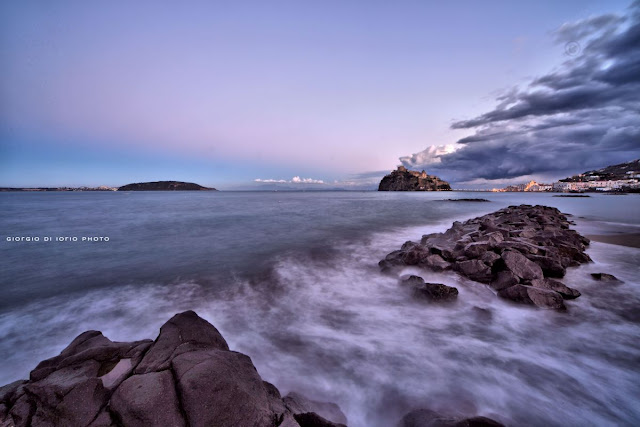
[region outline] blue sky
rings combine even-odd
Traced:
[[[374,173],[393,169],[404,159],[431,146],[446,146],[477,133],[477,128],[451,125],[477,117],[495,108],[497,94],[549,72],[567,61],[567,52],[554,33],[561,25],[608,13],[627,14],[629,1],[581,1],[455,1],[191,2],[184,4],[169,2],[3,1],[0,9],[0,186],[121,185],[129,182],[166,179],[191,181],[224,189],[256,184],[255,179],[291,181],[294,176],[322,181],[328,185],[348,186],[377,180]],[[435,168],[445,180],[490,183],[535,176],[529,169],[520,175],[497,172],[490,176],[450,174],[443,168]],[[587,160],[578,165],[568,165],[556,175],[590,164]],[[409,166],[430,167],[430,159]]]

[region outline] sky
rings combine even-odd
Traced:
[[[586,170],[640,158],[639,81],[640,72],[639,3],[612,0],[540,1],[375,1],[165,2],[9,1],[0,4],[0,186],[117,186],[140,181],[181,180],[228,190],[285,186],[295,188],[374,188],[382,176],[399,165],[434,173],[458,187],[488,188],[531,179],[553,180]]]

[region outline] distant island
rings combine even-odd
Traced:
[[[118,188],[117,191],[218,191],[214,188],[204,187],[198,184],[186,182],[172,181],[157,181],[155,182],[148,182],[127,184]]]
[[[0,192],[68,192],[91,191],[116,191],[117,188],[105,186],[93,187],[89,187],[84,186],[80,187],[0,187]]]
[[[438,177],[433,175],[428,175],[424,170],[420,172],[408,170],[403,166],[399,166],[398,168],[387,175],[382,179],[379,185],[378,191],[450,191],[451,188],[448,182],[442,180]]]

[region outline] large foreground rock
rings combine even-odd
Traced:
[[[42,362],[31,372],[29,380],[16,382],[0,388],[0,426],[84,426],[88,427],[145,426],[208,426],[267,426],[304,427],[317,425],[334,426],[346,424],[346,418],[337,405],[309,400],[299,394],[292,394],[283,400],[275,386],[262,380],[248,356],[229,350],[227,343],[215,327],[191,311],[176,315],[162,326],[158,339],[126,343],[112,342],[97,331],[89,331],[80,335],[57,356]]]
[[[543,308],[565,308],[563,300],[577,298],[581,293],[556,280],[565,276],[566,268],[592,261],[585,251],[589,240],[570,228],[571,222],[558,209],[544,206],[519,205],[510,207],[464,222],[454,222],[451,228],[442,233],[435,233],[423,236],[420,242],[406,242],[401,249],[391,253],[379,263],[382,270],[388,272],[399,266],[416,266],[436,271],[453,270],[469,279],[490,285],[501,297],[518,303],[534,305]]]

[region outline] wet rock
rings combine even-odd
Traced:
[[[505,270],[497,273],[494,279],[490,284],[491,287],[496,290],[499,291],[515,285],[519,283],[519,278],[513,274],[511,271]]]
[[[294,415],[308,413],[315,413],[331,422],[339,424],[347,424],[347,417],[335,403],[314,401],[298,393],[292,392],[283,398],[284,403],[289,411]]]
[[[110,408],[118,424],[132,427],[161,426],[185,426],[185,421],[181,415],[176,391],[173,376],[170,370],[131,376],[120,385],[111,398],[110,403]]]
[[[536,279],[526,283],[528,285],[538,288],[542,289],[546,289],[554,291],[558,293],[565,299],[574,299],[580,296],[581,294],[578,290],[568,287],[562,283],[556,280],[546,278],[548,279]]]
[[[584,252],[589,240],[570,228],[571,222],[557,209],[543,206],[519,205],[510,207],[463,222],[454,222],[451,228],[442,233],[434,233],[423,236],[419,245],[414,243],[390,254],[380,264],[383,270],[389,269],[391,265],[413,265],[438,271],[451,269],[472,280],[488,284],[498,291],[530,281],[564,277],[567,268],[591,261],[590,257]],[[544,289],[539,282],[535,287],[561,293],[564,298],[575,298],[580,292],[546,281]],[[425,257],[425,248],[430,254]]]
[[[160,334],[150,349],[135,370],[135,374],[142,374],[168,368],[173,357],[182,352],[200,349],[216,348],[222,350],[229,350],[227,343],[215,327],[192,311],[188,311],[176,315],[161,327]]]
[[[474,259],[470,260],[462,261],[454,264],[454,270],[458,271],[470,279],[484,283],[490,283],[493,277],[491,268],[482,261],[478,259]]]
[[[275,416],[271,412],[266,388],[248,356],[235,352],[213,349],[192,351],[181,354],[171,361],[171,368],[175,372],[177,389],[181,398],[183,408],[190,425],[195,426],[212,426],[220,427],[234,425],[268,425]]]
[[[418,299],[424,299],[432,301],[449,301],[457,299],[458,292],[457,288],[437,283],[426,283],[422,277],[412,275],[400,282],[404,285],[407,285],[412,287],[414,297]]]
[[[494,252],[486,252],[481,256],[480,260],[486,264],[486,265],[491,267],[494,263],[500,259],[501,259],[501,256]]]
[[[229,350],[226,342],[215,327],[189,310],[175,316],[162,326],[159,336],[153,343],[149,340],[126,343],[112,342],[97,331],[89,331],[80,335],[57,356],[42,362],[32,371],[29,381],[13,383],[0,388],[0,426],[55,426],[59,425],[96,427],[135,426],[221,426],[238,425],[296,427],[303,425],[338,425],[347,419],[337,405],[307,400],[300,396],[296,397],[297,409],[303,408],[308,417],[302,417],[300,423],[275,386],[262,380],[248,356]]]
[[[442,284],[432,283],[424,283],[423,285],[414,287],[413,292],[414,297],[421,299],[426,299],[432,301],[451,301],[456,299],[458,295],[458,291],[457,288]]]
[[[592,278],[599,281],[608,282],[616,282],[621,283],[623,282],[613,275],[605,273],[591,273]]]
[[[486,253],[489,246],[488,242],[477,241],[479,242],[475,242],[467,244],[464,249],[464,255],[469,258],[480,258]]]
[[[451,268],[451,264],[443,259],[440,255],[434,254],[427,256],[424,260],[423,264],[431,269],[435,271],[439,271],[448,270]]]
[[[411,286],[421,286],[425,284],[425,282],[423,278],[415,275],[410,275],[410,276],[403,278],[402,277],[401,283],[402,285]]]
[[[566,270],[563,266],[561,260],[558,258],[546,256],[532,255],[528,255],[527,258],[540,266],[542,270],[545,277],[562,278],[566,274]]]
[[[558,293],[550,290],[537,288],[535,287],[518,284],[513,286],[503,289],[498,292],[498,296],[522,304],[534,305],[541,308],[564,309],[565,307],[562,296]]]
[[[11,403],[15,400],[14,397],[16,393],[21,386],[27,382],[26,380],[20,380],[13,382],[4,386],[0,387],[0,403]]]
[[[513,273],[516,276],[522,279],[527,280],[540,279],[544,277],[541,267],[528,259],[525,256],[518,252],[512,251],[508,251],[502,254],[502,258],[507,269]]]
[[[427,409],[416,409],[406,414],[397,425],[397,427],[505,427],[501,423],[486,417],[479,416],[467,418],[462,418],[446,417]]]
[[[324,418],[317,414],[312,412],[306,413],[300,413],[294,415],[295,420],[300,427],[346,427],[344,424],[334,423]]]

